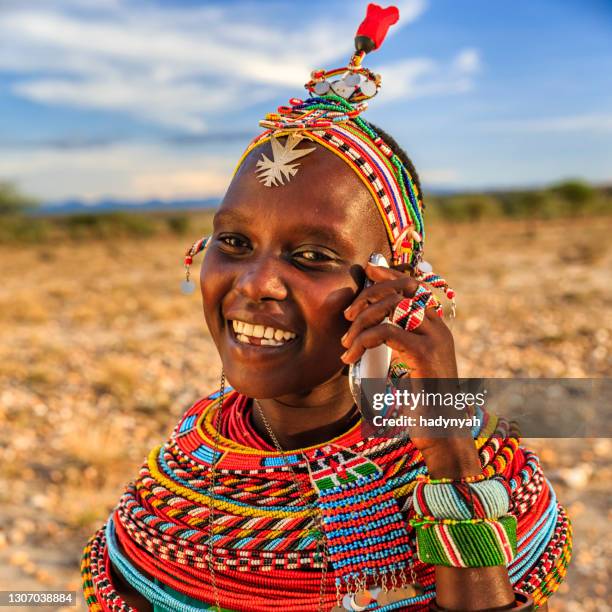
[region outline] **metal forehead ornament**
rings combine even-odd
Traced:
[[[300,163],[293,163],[298,159],[314,151],[314,147],[306,149],[296,149],[297,144],[304,138],[301,134],[292,133],[287,136],[285,143],[281,144],[277,137],[272,136],[270,140],[273,160],[270,160],[264,153],[256,165],[256,172],[260,181],[267,187],[282,185],[297,173],[297,167]]]

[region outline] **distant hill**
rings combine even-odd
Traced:
[[[79,214],[99,214],[118,211],[141,212],[150,212],[157,211],[161,212],[200,209],[207,209],[218,206],[220,200],[216,197],[206,199],[189,199],[163,200],[155,199],[138,202],[109,199],[99,201],[93,204],[85,203],[79,200],[68,200],[61,202],[43,204],[29,213],[30,216],[68,215]]]

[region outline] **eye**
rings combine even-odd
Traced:
[[[217,240],[224,246],[233,249],[239,249],[248,246],[248,241],[242,237],[237,235],[220,235]]]
[[[309,262],[315,263],[332,261],[333,258],[326,254],[320,251],[310,250],[305,250],[295,254],[296,257],[299,257]]]

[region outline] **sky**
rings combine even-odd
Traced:
[[[311,0],[307,2],[168,0],[0,0],[0,180],[12,180],[21,190],[48,203],[74,198],[90,203],[105,198],[129,200],[221,197],[227,187],[235,163],[251,138],[260,132],[258,121],[292,97],[306,97],[303,87],[312,69],[345,66],[352,52],[354,32],[365,14],[366,0]],[[380,49],[368,55],[363,64],[382,75],[382,87],[363,116],[394,136],[413,160],[426,189],[472,189],[540,186],[571,178],[612,184],[612,1],[603,0],[399,0],[400,20]]]

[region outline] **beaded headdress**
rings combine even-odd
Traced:
[[[390,26],[399,20],[399,10],[395,7],[384,8],[369,3],[366,17],[359,27],[355,37],[355,52],[346,66],[329,70],[315,69],[305,87],[311,96],[305,99],[291,98],[288,105],[278,107],[276,112],[269,113],[259,123],[265,130],[251,141],[238,162],[234,174],[253,150],[267,142],[271,142],[273,160],[262,154],[256,165],[255,171],[263,184],[272,188],[281,188],[300,170],[298,159],[312,152],[313,148],[299,148],[303,139],[320,145],[336,155],[349,165],[370,192],[385,226],[392,253],[391,265],[407,264],[417,277],[443,289],[451,301],[455,295],[443,279],[431,273],[431,266],[423,260],[424,233],[423,212],[423,198],[412,175],[400,158],[368,122],[361,117],[367,106],[367,101],[378,93],[383,78],[361,65],[366,54],[380,47]],[[208,236],[197,241],[185,253],[186,280],[184,284],[184,291],[194,290],[189,285],[189,268],[195,255],[208,245]]]

